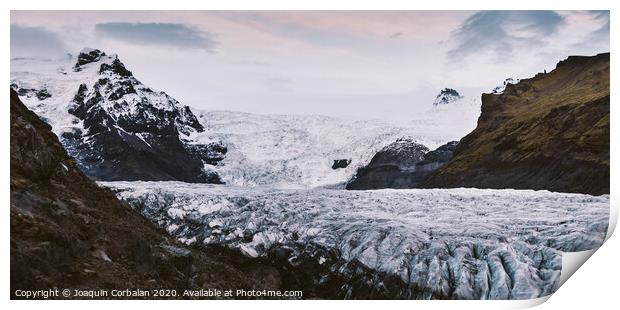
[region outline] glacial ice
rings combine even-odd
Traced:
[[[110,187],[149,219],[185,243],[223,246],[235,249],[249,257],[265,258],[277,253],[285,253],[291,268],[319,268],[323,272],[314,272],[317,286],[333,276],[346,279],[340,289],[343,298],[368,298],[368,291],[392,298],[439,299],[526,299],[544,296],[554,292],[559,285],[562,251],[580,251],[596,248],[602,244],[607,230],[609,209],[609,195],[595,196],[527,190],[435,189],[352,191],[322,189],[280,189],[264,187],[245,188],[241,187],[191,184],[178,182],[100,182],[105,186]]]
[[[425,111],[412,116],[409,122],[397,125],[381,120],[350,120],[318,115],[266,115],[227,111],[203,111],[193,110],[206,131],[202,132],[193,132],[185,139],[187,143],[196,143],[207,144],[213,141],[221,141],[227,148],[227,154],[222,162],[209,168],[217,172],[226,184],[240,186],[272,186],[294,188],[333,187],[342,187],[356,173],[357,169],[366,165],[379,150],[400,138],[406,137],[426,146],[430,149],[434,149],[450,141],[458,140],[475,128],[480,111],[480,99],[464,98],[450,104],[430,107]],[[351,159],[350,164],[341,169],[332,169],[333,161],[344,158]]]

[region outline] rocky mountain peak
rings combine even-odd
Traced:
[[[79,86],[73,100],[73,104],[69,109],[70,113],[82,120],[96,105],[96,109],[109,116],[113,123],[109,125],[117,126],[128,132],[172,132],[177,131],[185,135],[189,135],[193,132],[203,132],[203,128],[189,107],[181,105],[178,101],[163,92],[157,92],[146,86],[134,77],[116,55],[109,55],[97,49],[83,49],[78,57],[77,67],[81,69],[86,63],[99,64],[91,69],[96,81],[90,85],[84,83]]]
[[[455,89],[449,88],[443,88],[445,89],[441,90],[439,94],[437,95],[433,104],[435,106],[442,104],[449,104],[463,98]]]
[[[101,74],[106,74],[104,73],[119,75],[117,76],[124,77],[131,77],[132,75],[131,71],[127,70],[122,62],[116,57],[114,57],[114,59],[111,64],[106,63],[102,63],[100,67],[99,72]]]
[[[75,69],[79,69],[82,66],[91,63],[99,61],[102,57],[107,55],[105,53],[98,49],[88,48],[83,48],[78,55],[76,64],[74,66]]]
[[[221,182],[218,176],[204,165],[215,165],[224,158],[227,148],[217,141],[205,144],[188,142],[192,135],[204,132],[203,126],[189,107],[182,104],[162,91],[156,91],[140,82],[115,54],[108,54],[98,49],[86,48],[79,52],[76,63],[70,60],[57,70],[51,71],[39,82],[28,78],[11,80],[13,87],[28,106],[36,107],[39,114],[50,123],[70,155],[78,159],[79,166],[87,175],[100,180],[175,180],[191,182]]]

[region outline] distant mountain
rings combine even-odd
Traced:
[[[459,94],[459,92],[453,89],[449,88],[444,88],[436,97],[433,103],[436,106],[442,104],[449,104],[464,98],[464,97]]]
[[[11,64],[22,69],[12,76],[11,85],[28,105],[47,122],[51,125],[72,157],[77,158],[81,169],[91,177],[101,180],[175,180],[191,182],[221,183],[219,176],[204,166],[216,164],[225,157],[226,147],[215,140],[205,144],[197,144],[189,141],[189,135],[204,132],[203,126],[189,108],[163,92],[154,90],[141,83],[125,66],[116,55],[109,55],[97,49],[83,49],[75,59],[71,57],[61,61],[23,59]]]
[[[482,112],[475,130],[461,140],[452,159],[423,183],[422,187],[466,187],[489,188],[542,189],[553,191],[585,193],[597,195],[610,192],[610,53],[604,53],[592,57],[572,56],[558,63],[555,69],[548,73],[539,73],[535,77],[521,80],[515,84],[507,83],[504,91],[498,94],[482,94]]]

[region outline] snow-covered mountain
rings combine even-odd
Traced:
[[[318,189],[300,190],[205,185],[174,182],[105,182],[105,186],[120,190],[119,194],[149,219],[187,244],[224,246],[239,250],[247,256],[265,258],[283,264],[300,278],[309,277],[306,289],[328,286],[341,298],[374,298],[451,299],[528,299],[548,295],[558,288],[562,264],[561,251],[581,251],[598,247],[604,240],[608,225],[609,197],[524,190],[434,189],[355,191]]]
[[[395,125],[379,120],[357,121],[314,115],[268,115],[226,111],[201,111],[182,105],[164,92],[156,91],[140,82],[125,66],[116,55],[109,55],[96,49],[84,49],[78,56],[61,59],[12,59],[11,64],[11,82],[26,105],[51,125],[71,155],[77,158],[82,169],[90,175],[103,180],[177,180],[195,182],[223,182],[228,184],[245,186],[268,185],[286,187],[306,187],[342,185],[352,177],[358,168],[366,165],[379,150],[400,138],[412,139],[430,149],[461,138],[474,128],[480,111],[479,100],[466,98],[458,94],[447,99],[451,104],[430,105],[427,111],[413,115],[408,123]],[[337,169],[332,168],[337,161],[341,167]]]
[[[459,92],[454,89],[450,88],[444,88],[436,97],[432,105],[449,104],[462,99],[465,98],[459,94]]]
[[[11,63],[11,85],[18,93],[23,102],[50,125],[70,154],[77,159],[81,169],[91,177],[104,180],[178,180],[192,182],[220,182],[218,175],[204,172],[203,166],[216,163],[223,158],[226,149],[218,143],[188,145],[183,139],[187,136],[204,130],[191,110],[163,92],[154,90],[141,83],[124,65],[116,55],[109,55],[97,49],[84,49],[75,57],[68,56],[61,60],[39,59],[14,59]]]

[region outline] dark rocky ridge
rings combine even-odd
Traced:
[[[14,295],[16,289],[29,290],[57,288],[84,289],[210,289],[239,289],[276,290],[281,289],[282,279],[279,272],[274,268],[256,261],[252,261],[229,251],[214,248],[206,252],[195,250],[177,242],[163,231],[157,229],[132,208],[117,199],[110,190],[99,187],[79,170],[74,159],[67,154],[48,126],[22,104],[15,92],[11,91],[10,108],[11,125],[10,200],[10,282],[12,298],[19,298]]]
[[[449,104],[453,102],[463,98],[455,89],[449,88],[444,88],[436,97],[434,102],[433,105]]]
[[[15,90],[19,96],[31,97],[35,97],[40,100],[44,100],[51,97],[47,89],[41,89],[25,88],[21,88],[16,84],[11,84],[11,89]]]
[[[97,49],[83,49],[78,55],[76,64],[74,66],[74,70],[78,71],[82,69],[80,67],[86,64],[95,62],[99,61],[102,57],[107,55],[103,52]]]
[[[331,168],[335,170],[336,169],[346,168],[351,162],[351,159],[338,159],[334,160]]]
[[[76,91],[69,113],[83,121],[84,131],[79,130],[61,135],[62,142],[72,156],[77,159],[80,167],[86,174],[97,180],[115,181],[120,180],[145,180],[149,181],[172,180],[190,182],[223,183],[215,172],[205,172],[204,165],[215,165],[224,158],[227,148],[218,142],[204,145],[185,143],[181,136],[205,130],[189,107],[180,105],[176,100],[161,92],[155,92],[138,81],[116,56],[108,56],[99,50],[85,50],[78,55],[75,70],[80,71],[86,66],[98,65],[98,79],[93,85],[81,84]]]
[[[390,188],[414,188],[420,182],[446,162],[452,158],[452,154],[458,143],[454,141],[441,146],[435,150],[430,151],[424,146],[408,138],[401,138],[386,147],[380,151],[373,157],[368,165],[359,169],[356,174],[346,185],[346,189],[351,190],[360,190]]]
[[[481,115],[476,129],[461,140],[453,159],[422,183],[420,187],[433,188],[469,187],[486,188],[543,189],[561,192],[572,192],[598,195],[610,192],[610,102],[609,75],[610,53],[593,56],[572,56],[558,63],[557,68],[547,74],[541,73],[532,78],[523,80],[516,84],[507,84],[503,94],[483,94]]]
[[[458,141],[452,141],[443,145],[432,151],[427,152],[424,156],[424,159],[416,164],[415,169],[415,173],[419,176],[420,180],[423,180],[429,175],[440,167],[447,162],[452,159],[455,150],[458,145]]]

